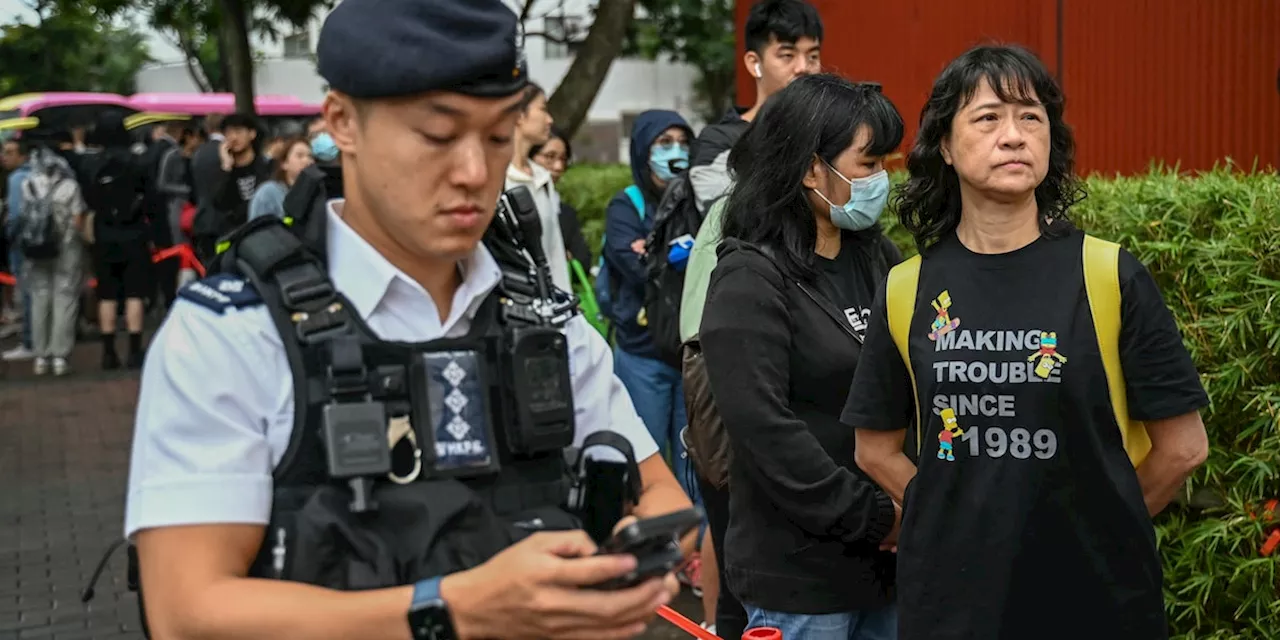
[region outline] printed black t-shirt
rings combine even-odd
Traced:
[[[854,239],[852,234],[846,233],[842,240],[841,250],[834,259],[828,259],[819,255],[815,256],[819,274],[816,283],[817,288],[846,320],[859,338],[864,338],[871,313],[871,303],[874,299],[877,284],[892,265],[888,263],[882,247],[882,237],[878,234],[869,238]]]
[[[1142,493],[1115,421],[1083,282],[1081,231],[1059,238],[1041,238],[1020,250],[998,255],[973,254],[953,236],[941,242],[922,264],[909,341],[910,358],[919,388],[923,428],[907,433],[909,453],[919,444],[918,474],[907,488],[898,562],[901,640],[1166,639],[1160,559]],[[1132,419],[1157,420],[1179,416],[1207,406],[1208,400],[1173,319],[1149,273],[1130,253],[1121,251],[1119,270],[1121,285],[1121,358]],[[857,428],[896,430],[915,422],[908,374],[890,334],[881,286],[842,421]]]

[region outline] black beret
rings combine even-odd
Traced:
[[[441,90],[483,97],[511,96],[524,88],[528,82],[518,16],[501,0],[342,0],[324,21],[317,46],[318,71],[332,89],[359,98],[382,98],[406,96]]]

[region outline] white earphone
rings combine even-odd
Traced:
[[[758,78],[762,77],[762,71],[761,66],[759,62],[757,62],[754,68],[755,72],[755,76]]]

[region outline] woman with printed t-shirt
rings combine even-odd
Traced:
[[[1039,60],[1020,47],[976,47],[952,62],[935,82],[908,165],[910,178],[899,196],[899,215],[924,256],[896,267],[878,297],[843,419],[856,430],[858,464],[905,507],[898,556],[901,639],[1156,640],[1167,637],[1160,560],[1150,516],[1164,509],[1190,472],[1207,456],[1207,438],[1198,412],[1208,400],[1154,279],[1133,256],[1112,244],[1084,236],[1066,217],[1083,193],[1073,173],[1073,137],[1063,118],[1063,94]]]
[[[899,525],[895,502],[855,466],[853,432],[838,421],[861,350],[866,317],[879,282],[902,257],[877,224],[890,190],[883,157],[897,147],[903,137],[903,122],[896,108],[873,85],[856,85],[831,74],[799,78],[770,98],[729,155],[729,167],[737,179],[726,205],[718,263],[711,276],[701,327],[701,341],[709,383],[734,454],[729,465],[730,503],[724,550],[726,584],[746,607],[750,627],[779,627],[784,637],[817,640],[891,640],[896,638],[896,616],[892,601],[894,558],[890,551]]]

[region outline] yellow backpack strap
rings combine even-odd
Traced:
[[[888,326],[910,378],[912,389],[912,398],[915,405],[917,456],[922,446],[922,423],[918,389],[908,350],[910,330],[916,300],[921,262],[921,257],[916,255],[892,268],[888,276],[886,288],[886,305]]]
[[[1118,264],[1121,247],[1117,244],[1086,235],[1083,247],[1084,283],[1105,372],[1112,406],[1125,449],[1135,467],[1141,464],[1150,451],[1151,443],[1144,424],[1129,418],[1126,389],[1119,349],[1121,326],[1121,296]]]

